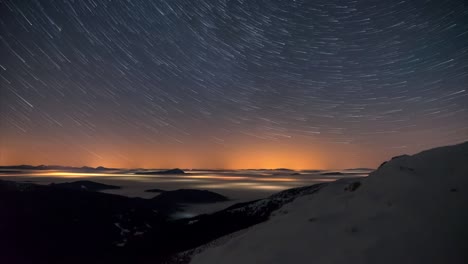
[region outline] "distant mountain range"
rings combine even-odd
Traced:
[[[55,165],[41,165],[37,166],[29,165],[13,165],[11,166],[0,166],[0,170],[51,170],[72,171],[103,171],[118,170],[120,169],[112,168],[108,168],[100,166],[95,168],[86,166],[80,167],[65,166]]]
[[[171,174],[173,175],[184,174],[186,173],[182,170],[177,168],[168,170],[148,171],[142,171],[136,172],[133,174],[142,175],[164,175]]]
[[[92,181],[83,180],[79,181],[72,182],[58,183],[52,183],[48,185],[56,188],[60,188],[73,190],[94,191],[99,191],[113,189],[119,189],[122,187],[118,186],[110,185],[94,182]]]
[[[133,172],[134,174],[143,175],[170,174],[184,174],[186,170],[181,169],[177,168],[171,169],[132,169],[110,168],[105,167],[101,166],[95,167],[84,166],[80,167],[67,166],[55,165],[41,165],[37,166],[29,165],[12,165],[10,166],[0,166],[0,171],[11,170],[49,170],[72,171],[81,171],[85,172],[102,171],[120,171]],[[217,169],[189,169],[189,170],[210,172],[223,171],[225,172],[230,171],[269,171],[281,173],[312,173],[325,172],[329,170],[296,170],[284,168],[278,168],[276,169],[241,169],[237,170]],[[352,168],[341,170],[350,172],[357,171],[371,171],[374,169],[366,168]]]
[[[106,172],[119,171],[132,172],[137,175],[172,175],[183,174],[186,173],[182,170],[177,168],[173,169],[163,170],[143,170],[139,169],[125,170],[114,168],[107,168],[102,166],[96,167],[90,167],[86,166],[80,167],[65,166],[55,165],[41,165],[37,166],[27,165],[15,165],[11,166],[0,166],[0,173],[2,172],[13,173],[17,171],[40,170],[51,170],[62,171],[81,172],[85,173],[90,172]]]

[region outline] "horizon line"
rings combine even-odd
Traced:
[[[60,167],[78,169],[86,169],[84,168],[93,169],[97,169],[99,168],[111,170],[139,170],[137,169],[146,170],[167,170],[178,169],[191,171],[192,170],[280,170],[303,171],[309,171],[316,170],[314,171],[333,170],[349,170],[353,169],[356,170],[360,169],[365,170],[374,170],[377,168],[357,167],[353,167],[342,169],[336,169],[338,168],[330,169],[326,169],[308,168],[294,169],[285,167],[267,168],[238,168],[234,169],[222,168],[184,168],[180,167],[164,168],[152,168],[144,167],[124,168],[108,167],[100,165],[95,167],[85,165],[81,166],[59,165],[55,164],[51,165],[42,164],[38,165],[24,164],[17,164],[13,165],[0,165],[0,168],[5,167],[20,167],[24,166],[35,167]]]

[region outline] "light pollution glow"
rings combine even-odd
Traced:
[[[261,144],[255,141],[223,146],[213,144],[205,146],[197,144],[147,146],[143,143],[121,144],[113,144],[112,139],[100,144],[89,144],[84,147],[78,147],[72,144],[43,144],[39,141],[19,141],[13,140],[1,143],[0,156],[0,165],[26,164],[37,165],[94,166],[92,167],[103,166],[117,168],[178,168],[237,169],[257,169],[261,168],[270,169],[280,168],[301,169],[338,169],[362,167],[374,168],[384,161],[403,152],[412,154],[420,149],[383,149],[378,146],[370,147],[348,144],[319,144],[305,141],[284,143],[268,142]]]

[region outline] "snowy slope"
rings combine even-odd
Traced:
[[[367,178],[339,180],[326,186],[315,193],[301,197],[280,209],[282,213],[275,214],[269,221],[253,227],[241,234],[215,247],[209,247],[197,255],[193,256],[191,264],[242,263],[389,263],[468,263],[468,142],[458,145],[433,149],[411,156],[400,156],[384,164]]]

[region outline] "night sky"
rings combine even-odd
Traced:
[[[464,0],[392,1],[305,1],[178,0],[156,1],[134,0],[129,1],[87,0],[64,1],[0,0],[0,165],[23,164],[55,164],[76,166],[218,168],[317,168],[375,167],[392,156],[468,140],[468,6]]]

